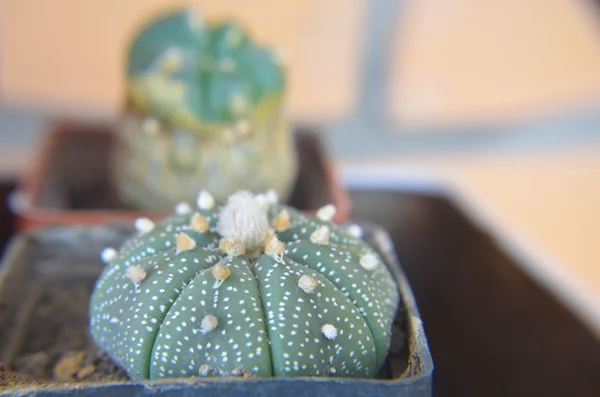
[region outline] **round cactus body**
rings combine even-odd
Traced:
[[[198,376],[300,376],[375,377],[387,357],[393,318],[399,304],[399,293],[391,275],[380,257],[361,239],[351,235],[329,222],[335,208],[324,208],[316,217],[304,215],[294,209],[275,203],[266,196],[238,192],[219,208],[205,194],[195,211],[185,205],[178,207],[179,213],[156,224],[144,219],[136,221],[137,233],[125,242],[119,251],[108,249],[101,255],[108,265],[97,282],[90,304],[91,332],[97,343],[135,379]]]

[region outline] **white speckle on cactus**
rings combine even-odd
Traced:
[[[272,205],[274,205],[278,203],[279,202],[279,198],[277,192],[273,189],[269,189],[266,193],[266,197],[268,202]]]
[[[203,365],[200,365],[198,372],[200,376],[207,376],[210,370],[210,366],[206,364],[201,364]]]
[[[162,70],[168,72],[172,72],[176,71],[180,69],[183,63],[183,59],[184,55],[180,48],[172,47],[167,49],[163,55],[160,60],[160,66]]]
[[[203,215],[199,213],[196,213],[192,216],[190,225],[191,229],[197,232],[201,233],[205,233],[209,228],[209,223],[207,219]]]
[[[104,263],[108,263],[112,261],[118,254],[117,250],[113,248],[109,247],[108,248],[104,248],[101,253],[101,259]]]
[[[315,290],[318,284],[316,280],[312,277],[307,275],[303,275],[299,278],[298,283],[298,285],[304,292],[309,293],[313,293]]]
[[[145,118],[142,123],[141,129],[143,133],[145,133],[149,135],[157,135],[160,131],[160,124],[156,119],[149,117],[150,118]]]
[[[265,246],[265,254],[272,256],[281,257],[283,254],[285,250],[285,244],[280,241],[276,236],[272,236],[268,241]]]
[[[347,228],[347,233],[352,236],[356,238],[361,238],[363,233],[363,231],[361,227],[355,224],[351,225]]]
[[[268,211],[270,204],[265,194],[257,194],[255,197],[255,199],[259,205],[265,212]]]
[[[126,274],[129,279],[133,282],[137,284],[144,280],[147,276],[147,272],[142,268],[138,266],[131,266],[126,269]]]
[[[141,234],[145,234],[153,230],[155,226],[154,222],[151,220],[147,218],[138,218],[137,220],[136,218],[134,225],[137,231]]]
[[[229,109],[232,114],[237,116],[245,114],[248,109],[249,105],[248,99],[243,94],[239,93],[235,93],[230,96],[228,104],[229,105]]]
[[[214,286],[217,288],[231,275],[231,270],[226,266],[220,264],[216,264],[218,265],[213,266],[211,270],[212,273],[215,278],[216,281]]]
[[[331,204],[329,204],[322,207],[317,211],[316,216],[320,219],[324,221],[331,221],[335,215],[337,210],[335,206]]]
[[[371,253],[367,253],[360,258],[360,265],[365,269],[369,271],[371,271],[377,268],[379,264],[379,261],[375,254]]]
[[[226,205],[221,209],[217,228],[220,234],[226,239],[239,241],[249,251],[253,250],[262,244],[268,232],[269,226],[267,215],[255,199],[252,194],[244,191],[240,191],[230,196]]]
[[[215,201],[213,197],[210,193],[205,190],[202,190],[199,195],[197,199],[197,205],[199,209],[203,210],[207,210],[211,209],[215,207]]]
[[[272,225],[276,232],[282,232],[288,229],[290,224],[290,217],[288,211],[284,208],[273,220]]]
[[[327,339],[332,340],[336,339],[338,335],[338,330],[333,325],[329,324],[326,324],[322,326],[321,330],[323,334]]]
[[[318,228],[310,235],[310,240],[315,244],[325,245],[329,243],[330,229],[326,226],[322,226]]]
[[[220,72],[229,73],[234,71],[236,67],[236,63],[235,62],[232,58],[226,57],[222,59],[221,59],[219,63]]]
[[[218,319],[213,315],[211,314],[207,314],[201,321],[200,329],[202,333],[206,333],[211,331],[215,329],[218,325]]]
[[[178,203],[175,207],[175,212],[180,215],[187,214],[192,212],[192,208],[191,207],[188,203],[184,202],[180,202],[182,203]]]
[[[183,232],[182,232],[177,235],[176,236],[176,242],[177,252],[181,252],[190,250],[195,248],[196,246],[196,242],[187,234]]]

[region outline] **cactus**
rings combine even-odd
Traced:
[[[305,215],[292,208],[277,204],[275,194],[257,195],[242,191],[234,194],[219,208],[205,191],[199,197],[196,211],[186,204],[178,205],[176,214],[156,224],[146,219],[136,221],[137,233],[124,242],[119,251],[108,247],[101,255],[107,266],[97,282],[90,304],[90,329],[96,342],[135,379],[199,376],[321,376],[370,378],[376,376],[384,363],[390,343],[392,321],[399,304],[399,293],[391,275],[377,253],[359,237],[360,227],[350,228],[348,233],[330,222],[336,207],[326,206],[314,216]]]
[[[285,67],[276,52],[255,43],[240,24],[230,21],[207,23],[196,9],[186,8],[163,13],[147,22],[135,36],[128,50],[126,113],[120,126],[119,142],[116,155],[115,177],[123,198],[137,207],[150,210],[165,210],[180,201],[189,201],[200,188],[209,189],[220,202],[239,188],[259,192],[271,187],[284,197],[289,193],[295,174],[295,155],[283,108],[286,95]]]
[[[128,79],[128,98],[135,109],[145,114],[151,114],[160,121],[169,122],[204,133],[218,133],[210,128],[213,124],[239,122],[249,118],[253,109],[270,99],[277,98],[276,103],[285,92],[285,75],[277,54],[252,42],[247,33],[239,24],[228,21],[208,25],[196,9],[170,11],[150,21],[136,37],[130,48],[127,73]]]

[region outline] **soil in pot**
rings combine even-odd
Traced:
[[[17,373],[27,375],[30,380],[65,382],[123,380],[127,379],[127,375],[100,350],[95,345],[88,332],[87,325],[87,305],[93,284],[93,280],[80,280],[67,279],[54,281],[43,288],[34,307],[30,311],[27,328],[22,337],[19,353],[12,362],[9,369]]]

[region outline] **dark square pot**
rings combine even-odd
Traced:
[[[5,257],[0,274],[0,362],[9,367],[25,355],[41,351],[48,352],[56,351],[60,344],[62,351],[93,349],[93,343],[88,335],[88,299],[96,280],[104,266],[98,254],[105,246],[118,246],[133,230],[128,226],[108,226],[68,226],[44,228],[25,233],[15,239]],[[4,389],[0,388],[0,396],[19,394],[31,396],[167,396],[171,397],[199,395],[206,396],[331,396],[380,396],[423,397],[431,395],[431,378],[433,366],[421,321],[411,290],[393,252],[391,241],[384,230],[376,226],[363,224],[364,238],[381,253],[397,282],[402,296],[402,304],[397,314],[388,361],[377,379],[363,380],[336,378],[270,378],[256,379],[224,378],[196,378],[176,380],[158,380],[135,383],[129,381],[64,383],[30,382],[13,372],[0,372],[0,381],[4,380]]]

